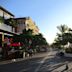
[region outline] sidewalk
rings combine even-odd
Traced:
[[[28,59],[35,58],[42,57],[46,56],[49,52],[44,52],[42,53],[38,53],[34,55],[31,57],[21,58],[8,60],[2,61],[1,60],[0,65],[7,64],[15,62],[22,61]]]

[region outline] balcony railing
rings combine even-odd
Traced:
[[[16,27],[17,27],[17,25],[16,21],[12,18],[8,19],[5,19],[4,23],[11,26]]]

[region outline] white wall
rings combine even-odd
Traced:
[[[0,29],[10,32],[12,32],[12,27],[8,25],[2,23],[0,23]],[[13,29],[13,30],[15,30]],[[14,32],[14,31],[13,32]]]
[[[0,16],[4,17],[3,16],[3,13],[5,18],[5,19],[12,18],[14,17],[0,9]]]
[[[4,17],[5,19],[14,18],[12,17],[11,16],[11,15],[5,12],[4,13]]]
[[[0,16],[3,16],[3,12],[0,8]]]

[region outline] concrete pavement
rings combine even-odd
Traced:
[[[33,58],[44,57],[42,61],[41,59],[41,64],[36,68],[35,72],[39,72],[40,69],[41,71],[41,72],[45,72],[46,69],[47,69],[47,72],[56,72],[60,72],[64,70],[65,68],[66,61],[68,61],[68,65],[69,67],[68,72],[72,72],[72,60],[70,60],[66,58],[63,60],[62,58],[55,56],[56,52],[57,51],[50,51],[52,52],[40,53],[33,55],[33,57],[29,57],[22,59],[24,58],[20,59],[15,59],[17,60],[14,59],[0,62],[0,65],[11,63],[20,61],[24,60],[28,59],[26,60]],[[66,72],[68,71],[63,71],[65,72]],[[61,61],[62,60],[64,61]],[[45,67],[45,68],[44,69],[44,67]],[[49,70],[50,70],[51,71],[49,71]],[[46,67],[47,67],[47,68],[46,68]],[[44,70],[44,71],[43,71],[43,70]]]
[[[39,58],[37,57],[42,57],[46,56],[49,52],[40,52],[42,53],[38,53],[32,56],[33,57],[28,57],[15,59],[8,60],[2,61],[1,60],[0,65],[5,64],[16,62],[21,61],[32,58],[37,58],[35,57]]]
[[[72,72],[72,60],[69,58],[64,57],[64,58],[56,56],[55,53],[56,52],[50,52],[52,53],[48,53],[50,54],[49,57],[47,57],[41,65],[36,72],[68,72]],[[68,68],[69,66],[68,70],[65,71],[66,67],[66,63],[68,62]],[[38,70],[39,70],[40,71],[38,71]]]

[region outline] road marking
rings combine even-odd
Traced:
[[[49,57],[47,56],[51,54],[51,53],[52,52],[48,53],[49,54],[44,58],[43,59],[40,63],[40,65],[36,68],[35,72],[38,72],[40,68],[45,61],[45,60]]]

